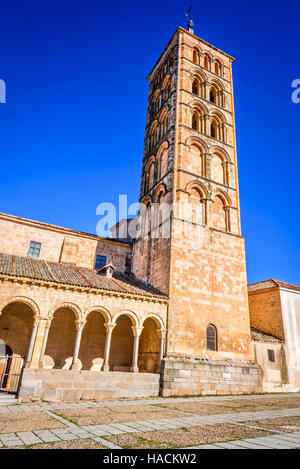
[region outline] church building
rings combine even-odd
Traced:
[[[149,90],[140,191],[141,212],[137,222],[136,236],[129,236],[124,220],[112,229],[113,237],[107,238],[0,213],[0,390],[17,394],[20,401],[70,401],[82,399],[102,399],[126,397],[253,393],[263,391],[262,370],[255,362],[251,337],[244,241],[241,231],[232,72],[233,57],[195,36],[192,30],[178,27],[148,76]],[[279,351],[284,337],[274,342]],[[262,325],[256,321],[255,327],[259,329]]]

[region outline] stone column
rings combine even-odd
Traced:
[[[77,320],[76,323],[76,328],[77,332],[76,335],[75,344],[71,369],[78,369],[78,358],[80,347],[82,332],[86,321],[82,320]]]
[[[33,354],[33,350],[35,343],[37,333],[38,329],[38,326],[40,322],[40,317],[36,316],[37,317],[34,317],[33,329],[32,330],[30,342],[26,358],[26,366],[30,366]]]
[[[157,369],[158,373],[161,369],[161,361],[164,355],[165,349],[165,347],[166,331],[167,333],[166,329],[157,329],[158,334],[160,339],[159,350],[159,354],[158,371]]]
[[[110,351],[112,332],[113,330],[116,325],[115,323],[105,323],[104,325],[106,329],[106,340],[105,344],[104,361],[102,368],[102,371],[109,371],[109,361]]]
[[[137,372],[139,371],[138,366],[138,360],[139,342],[139,338],[141,333],[144,327],[132,326],[132,328],[134,336],[134,340],[133,353],[132,364],[130,370],[132,372]]]
[[[43,364],[45,352],[46,350],[49,333],[50,327],[51,327],[51,323],[53,318],[51,318],[47,320],[42,346],[39,363],[39,367],[42,368],[43,368]]]

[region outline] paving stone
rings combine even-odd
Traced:
[[[207,450],[212,449],[223,449],[225,448],[211,444],[207,444],[209,445],[203,445],[191,447],[188,447],[188,449],[203,449]]]
[[[115,423],[110,425],[116,428],[121,430],[126,433],[132,433],[136,432],[136,430],[123,424],[122,424]]]
[[[58,436],[54,434],[50,431],[48,430],[36,430],[35,433],[43,442],[49,443],[53,442],[60,441],[60,438],[56,437]]]
[[[10,447],[19,446],[23,445],[23,442],[13,433],[9,433],[7,434],[1,434],[1,440],[4,445]]]
[[[121,434],[125,432],[119,429],[114,427],[114,426],[107,424],[108,425],[102,424],[104,425],[99,425],[96,427],[100,430],[104,430],[107,434]]]
[[[35,435],[35,434],[30,431],[27,431],[23,432],[18,432],[17,435],[24,443],[26,445],[31,445],[39,443],[42,443],[42,440]]]
[[[103,436],[110,435],[110,433],[101,429],[100,426],[95,426],[95,425],[93,426],[84,426],[80,427],[87,431],[93,434],[93,435],[100,436],[100,437]]]
[[[92,438],[94,441],[98,442],[104,446],[105,446],[111,449],[121,449],[120,447],[111,442],[106,440],[99,437],[94,437],[96,438]]]
[[[68,431],[71,431],[69,432],[79,437],[80,438],[90,438],[92,436],[91,433],[79,427],[74,427]]]
[[[247,449],[236,445],[232,442],[225,442],[223,443],[216,443],[216,446],[218,446],[222,448],[229,449]]]
[[[233,443],[237,446],[240,446],[241,448],[248,449],[269,449],[268,447],[260,445],[259,443],[253,443],[247,442],[243,440],[236,440],[231,443]]]
[[[79,438],[75,435],[71,433],[67,430],[63,429],[56,429],[51,431],[61,439],[66,441],[71,440],[77,439]]]

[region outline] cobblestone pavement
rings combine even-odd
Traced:
[[[294,397],[299,398],[299,394],[277,394],[275,395],[228,396],[219,396],[182,398],[126,400],[118,401],[65,403],[59,404],[26,404],[0,407],[0,423],[5,421],[5,416],[13,414],[20,414],[20,419],[23,412],[43,412],[59,422],[65,424],[64,428],[51,429],[47,428],[40,430],[5,433],[0,433],[0,449],[23,447],[30,448],[34,445],[67,441],[90,439],[107,448],[116,449],[120,448],[106,438],[112,435],[131,433],[138,433],[163,430],[176,429],[222,424],[232,424],[256,430],[263,429],[270,433],[265,436],[222,442],[218,442],[187,447],[192,449],[285,449],[300,448],[300,407],[290,407],[290,399]],[[120,406],[140,405],[147,406],[159,406],[160,411],[169,410],[161,405],[173,405],[177,403],[199,402],[207,404],[222,401],[235,401],[252,400],[254,404],[256,399],[271,399],[273,398],[282,401],[282,407],[259,411],[250,411],[211,415],[197,415],[197,412],[177,411],[178,418],[164,418],[148,420],[143,420],[142,414],[140,420],[131,421],[120,423],[110,423],[98,425],[89,425],[81,426],[59,414],[61,410],[100,407],[115,407],[117,413]],[[299,417],[299,431],[294,427],[292,433],[263,427],[263,420],[274,419],[283,417]],[[284,402],[289,397],[289,405],[284,406]],[[76,442],[72,442],[72,448],[76,447]],[[252,421],[261,422],[254,425]],[[246,424],[251,420],[252,424]]]

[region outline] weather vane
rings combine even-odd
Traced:
[[[193,26],[194,28],[194,24],[193,20],[191,20],[190,16],[190,12],[192,8],[192,5],[191,5],[186,13],[186,16],[188,20],[188,31],[192,33],[194,33]]]

